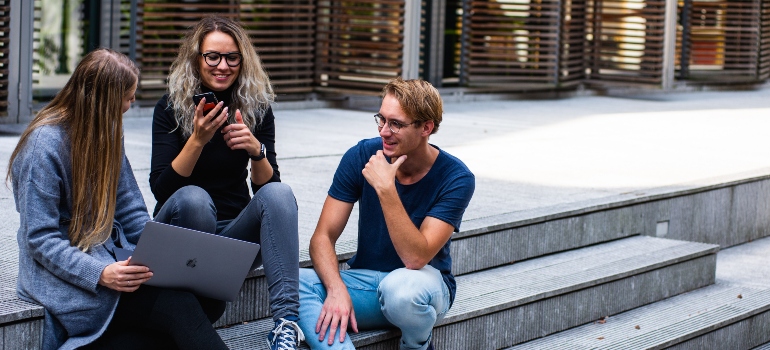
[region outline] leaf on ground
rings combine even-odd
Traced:
[[[637,325],[636,324],[635,329],[639,330],[641,328],[639,327],[641,326]]]
[[[605,337],[599,337],[596,339],[601,340],[605,339],[603,338]]]
[[[742,294],[740,294],[736,297],[739,299],[742,299]]]

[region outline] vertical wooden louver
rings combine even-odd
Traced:
[[[247,31],[264,64],[279,99],[282,95],[312,91],[314,25],[314,8],[312,0],[273,0],[268,2],[253,0],[187,1],[163,1],[145,0],[139,4],[137,58],[142,70],[141,98],[146,100],[159,98],[166,90],[169,67],[177,54],[181,38],[186,31],[206,15],[215,14],[239,20]]]
[[[758,79],[762,80],[767,80],[770,76],[770,0],[761,0],[760,13],[760,22],[759,31],[760,33],[759,48]]]
[[[586,62],[585,57],[586,42],[585,38],[586,34],[586,0],[563,0],[562,5],[562,15],[560,35],[560,48],[558,80],[562,86],[567,85],[574,85],[580,83],[585,77]]]
[[[588,77],[592,82],[620,82],[626,84],[647,84],[662,85],[664,40],[665,0],[589,0],[587,22],[587,57]]]
[[[472,0],[465,14],[467,27],[465,47],[466,63],[465,72],[469,86],[498,86],[507,85],[513,88],[529,86],[555,86],[558,82],[560,68],[558,61],[560,53],[560,35],[561,3],[557,0]]]
[[[249,0],[242,0],[239,9],[239,19],[247,30],[262,60],[277,94],[281,95],[312,92],[312,88],[314,69],[315,11],[314,0],[273,0],[269,1]]]
[[[404,0],[359,0],[355,1],[319,0],[317,4],[316,67],[315,84],[325,91],[345,89],[355,90],[359,92],[379,92],[384,84],[402,74],[404,27]]]
[[[8,111],[9,103],[8,99],[9,93],[9,41],[10,19],[10,0],[0,0],[0,117],[8,116]]]
[[[119,10],[120,14],[119,23],[119,46],[117,50],[124,54],[129,55],[130,53],[131,39],[131,0],[119,0]]]
[[[753,81],[759,78],[761,25],[763,13],[761,0],[736,1],[732,0],[693,0],[680,3],[680,22],[685,24],[679,28],[679,47],[677,59],[680,69],[679,78],[693,81],[730,82]]]
[[[237,16],[236,12],[237,6],[228,1],[205,1],[193,2],[150,0],[143,0],[139,5],[137,24],[137,60],[143,73],[139,89],[140,98],[144,100],[155,100],[164,94],[167,88],[167,81],[170,65],[177,56],[181,38],[187,30],[197,23],[204,16],[215,13],[233,18]]]

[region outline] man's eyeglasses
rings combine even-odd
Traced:
[[[242,58],[241,53],[237,52],[220,53],[218,52],[208,52],[206,53],[201,53],[207,65],[214,67],[218,66],[220,64],[222,57],[224,57],[227,65],[230,67],[236,67],[240,65]]]
[[[393,120],[386,121],[385,117],[378,113],[373,116],[378,127],[379,128],[383,128],[387,122],[389,130],[394,134],[396,134],[400,131],[402,127],[408,126],[416,123],[416,121],[411,123],[406,124]]]

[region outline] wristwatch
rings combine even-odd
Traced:
[[[254,161],[260,161],[265,158],[266,154],[266,148],[264,144],[265,143],[261,143],[260,152],[259,154],[255,156],[249,155],[249,158]]]

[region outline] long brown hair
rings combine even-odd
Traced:
[[[232,104],[228,107],[233,116],[236,109],[240,109],[242,114],[244,123],[251,129],[260,124],[265,113],[270,104],[274,99],[274,93],[269,78],[262,65],[260,58],[256,52],[247,33],[243,27],[232,19],[216,16],[209,16],[204,18],[188,31],[182,41],[178,55],[170,67],[169,80],[169,104],[167,108],[172,108],[177,122],[177,127],[181,128],[184,137],[189,138],[193,130],[193,120],[195,107],[192,96],[200,91],[200,67],[202,58],[200,50],[203,41],[208,34],[214,32],[222,32],[232,37],[243,57],[239,75],[233,84],[232,97]]]
[[[134,62],[124,55],[109,49],[97,49],[83,58],[64,87],[45,108],[38,113],[23,133],[10,158],[7,179],[11,179],[11,171],[15,158],[19,155],[32,131],[43,125],[61,125],[69,136],[72,173],[72,215],[68,233],[72,245],[84,251],[105,241],[109,236],[113,223],[116,206],[116,197],[122,161],[122,111],[123,102],[138,81],[139,71]]]

